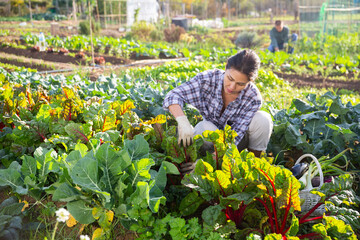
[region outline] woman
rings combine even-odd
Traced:
[[[193,136],[199,134],[206,130],[224,129],[225,125],[230,125],[232,129],[237,132],[235,143],[240,151],[247,148],[259,157],[262,151],[266,150],[272,130],[273,123],[271,117],[268,113],[259,110],[262,103],[261,95],[254,83],[257,75],[260,64],[260,59],[254,51],[250,50],[242,50],[242,51],[230,57],[227,62],[225,71],[217,69],[207,71],[200,73],[189,81],[179,86],[168,93],[165,98],[163,105],[164,109],[169,111],[175,118],[178,124],[179,144],[182,143],[186,148],[192,141]],[[182,110],[184,103],[190,104],[197,108],[204,120],[200,122],[193,128]]]

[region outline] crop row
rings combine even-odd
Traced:
[[[132,78],[136,73],[140,77],[146,74],[146,70],[140,69],[122,76],[101,76],[95,83],[79,77],[49,76],[43,77],[35,73],[23,72],[10,74],[3,70],[0,75],[1,120],[1,158],[4,169],[0,170],[0,186],[6,186],[20,196],[27,195],[38,200],[45,194],[51,196],[54,201],[65,202],[67,208],[78,223],[83,224],[97,223],[98,229],[91,233],[95,239],[112,239],[113,216],[126,228],[136,232],[143,239],[245,239],[277,239],[315,236],[324,238],[337,236],[343,239],[356,239],[354,231],[360,229],[359,212],[352,206],[357,200],[352,188],[353,181],[350,175],[341,175],[325,185],[318,193],[321,197],[318,207],[326,202],[328,210],[327,216],[312,217],[310,212],[301,212],[299,193],[300,183],[285,166],[273,164],[274,158],[255,158],[253,154],[245,152],[239,153],[233,142],[235,135],[230,128],[207,133],[196,138],[194,144],[185,150],[177,144],[174,120],[164,115],[161,105],[166,92],[205,68],[213,66],[199,63],[188,63],[188,67],[174,64],[169,70],[169,74],[183,73],[182,78],[167,79],[162,73],[162,68],[153,68],[148,78]],[[360,134],[355,121],[360,119],[359,105],[343,104],[339,96],[328,93],[323,96],[309,95],[308,102],[294,99],[290,109],[274,109],[275,123],[272,147],[276,142],[284,150],[309,150],[326,158],[332,158],[336,153],[324,144],[333,141],[337,146],[336,151],[352,148],[351,154],[347,151],[341,154],[357,165],[359,150],[356,141]],[[263,92],[287,85],[273,74],[262,71],[259,78],[259,86]],[[186,161],[197,161],[195,172],[182,176],[178,170],[179,164]],[[213,141],[218,155],[201,155],[199,148],[203,141]],[[196,123],[198,113],[191,108],[186,108],[187,115]],[[326,132],[317,127],[322,125],[330,129]],[[185,68],[193,69],[186,76]],[[319,130],[316,134],[311,129]]]

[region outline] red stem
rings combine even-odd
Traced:
[[[272,208],[275,221],[276,231],[276,233],[280,233],[279,228],[278,220],[277,218],[277,214],[275,206],[273,197],[271,196],[269,196]]]
[[[120,115],[122,115],[128,110],[129,106],[128,107],[127,106],[123,112],[120,112]]]
[[[322,219],[323,219],[323,216],[317,216],[319,217],[315,217],[303,220],[302,222],[301,220],[301,223],[304,223],[317,220]],[[300,220],[299,223],[300,224]]]
[[[265,173],[262,169],[258,168],[258,170],[260,170],[265,176],[267,178],[271,184],[273,188],[274,194],[276,197],[276,189],[274,183],[270,178],[267,173]]]
[[[324,204],[324,202],[320,202],[318,203],[308,212],[301,218],[300,217],[299,224],[303,223],[303,221],[317,209],[320,205]],[[325,199],[325,201],[334,196],[338,194],[334,194],[330,196]]]
[[[72,108],[72,105],[70,101],[69,106],[69,110],[68,121],[71,121],[71,117],[72,113],[71,115]]]
[[[185,160],[185,162],[188,162],[188,158],[185,146],[184,148]]]
[[[263,205],[266,211],[268,216],[269,216],[269,220],[271,227],[272,232],[275,233],[275,230],[273,221],[272,216],[268,207],[265,203],[264,201],[259,198],[254,198],[258,201]]]
[[[27,91],[26,90],[26,94],[29,106],[30,112],[31,110],[31,104],[29,96],[29,92]]]
[[[74,130],[74,131],[81,135],[86,142],[88,142],[89,141],[85,135],[79,131],[75,129]]]
[[[177,158],[178,156],[179,158],[179,156],[176,150],[176,147],[173,145],[174,150]]]

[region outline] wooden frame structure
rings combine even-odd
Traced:
[[[126,8],[127,0],[104,0],[104,15],[98,15],[100,16],[100,20],[104,23],[104,28],[110,28],[115,26],[116,28],[120,28],[125,26],[126,24],[126,20],[127,14],[126,14]],[[117,11],[117,13],[113,13],[113,6],[118,6]],[[125,14],[121,14],[124,10]],[[109,9],[108,11],[108,7],[109,5]],[[108,23],[110,20],[110,24]]]

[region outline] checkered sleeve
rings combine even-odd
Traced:
[[[164,100],[163,105],[164,110],[168,111],[169,106],[175,104],[180,105],[182,109],[185,103],[193,105],[194,107],[199,108],[201,105],[200,89],[206,84],[206,80],[209,80],[212,76],[213,75],[209,72],[205,72],[197,74],[194,78],[193,78],[189,81],[184,83],[172,90],[166,95]]]

